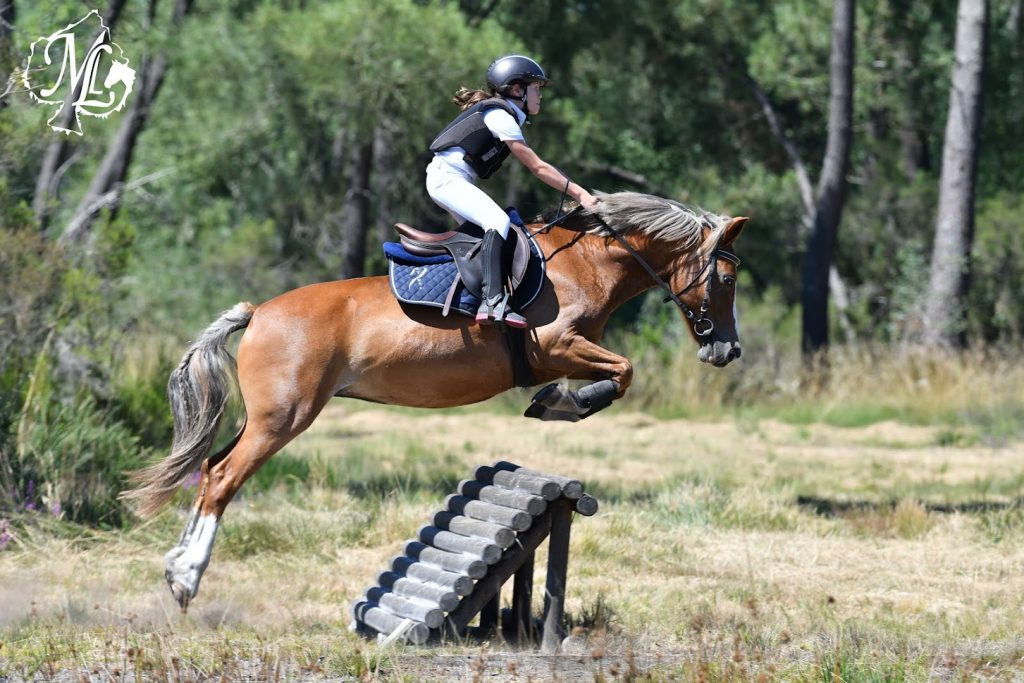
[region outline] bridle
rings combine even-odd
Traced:
[[[709,258],[690,282],[678,292],[674,292],[669,284],[663,279],[658,274],[622,235],[596,214],[590,214],[610,235],[616,239],[647,273],[657,285],[667,293],[662,303],[673,302],[690,323],[696,337],[706,337],[714,331],[714,322],[705,316],[710,305],[712,276],[717,271],[717,262],[719,258],[729,261],[738,267],[741,261],[734,253],[718,247],[710,253]],[[696,314],[681,298],[684,294],[700,283],[705,284],[704,297]],[[559,221],[578,211],[580,206],[540,228],[532,234],[543,232]]]
[[[662,279],[634,248],[617,232],[598,216],[594,216],[641,266],[648,274],[667,294],[663,299],[663,303],[674,302],[692,326],[695,336],[706,337],[714,331],[714,322],[705,316],[710,306],[712,275],[717,272],[717,260],[721,258],[739,266],[740,260],[735,254],[724,249],[716,248],[710,254],[708,260],[689,283],[678,292],[674,292],[668,283]],[[705,286],[703,299],[696,314],[680,297],[702,282]]]

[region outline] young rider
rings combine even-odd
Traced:
[[[475,185],[477,179],[490,177],[510,153],[545,184],[560,191],[565,191],[587,209],[592,207],[598,199],[542,159],[526,143],[521,129],[530,116],[540,113],[541,88],[549,81],[541,66],[532,59],[519,55],[508,55],[495,60],[487,71],[488,91],[460,89],[452,99],[463,111],[438,136],[429,148],[436,154],[426,170],[426,187],[430,197],[460,224],[467,221],[477,224],[485,230],[482,247],[483,271],[483,300],[476,314],[476,321],[482,325],[500,321],[512,327],[526,328],[526,318],[508,308],[502,248],[510,228],[510,218],[490,197]]]

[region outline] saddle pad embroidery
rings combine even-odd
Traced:
[[[382,246],[389,263],[389,279],[393,293],[400,302],[442,308],[458,270],[451,255],[424,257],[408,253],[400,243],[387,242]],[[531,257],[526,273],[515,294],[513,305],[520,310],[531,304],[541,290],[545,277],[545,264],[543,253],[534,241],[530,240]],[[457,285],[450,309],[474,318],[481,301],[469,292],[461,282]]]
[[[424,305],[443,308],[448,292],[457,273],[456,265],[451,257],[439,257],[447,262],[427,264],[403,263],[389,253],[389,277],[394,294],[402,303]],[[474,316],[481,301],[475,297],[460,283],[457,287],[450,309],[468,316]],[[392,244],[401,247],[396,243],[387,243]]]

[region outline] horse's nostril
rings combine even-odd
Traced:
[[[729,359],[732,360],[740,358],[742,353],[741,349],[738,345],[733,347],[730,351],[728,355]]]

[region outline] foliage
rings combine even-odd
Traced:
[[[972,277],[973,283],[968,301],[968,324],[973,336],[982,338],[989,342],[1021,339],[1024,335],[1024,301],[1018,295],[1024,287],[1024,232],[1020,228],[1022,211],[1024,211],[1024,195],[1003,192],[982,202],[977,216]]]
[[[125,268],[132,241],[121,225],[105,224],[98,235],[93,256],[88,265],[77,265],[57,247],[26,228],[0,231],[0,309],[4,312],[0,335],[0,510],[44,510],[79,521],[118,523],[124,512],[116,498],[122,484],[122,473],[137,461],[142,449],[138,433],[121,422],[115,412],[130,419],[140,407],[118,395],[118,386],[109,381],[108,373],[118,362],[121,341],[112,323],[113,311],[124,291],[118,281]],[[139,394],[133,387],[125,395]]]
[[[171,2],[149,17],[144,4],[128,3],[113,36],[138,67],[143,55],[165,54],[168,74],[133,155],[121,210],[100,219],[87,245],[66,251],[39,233],[32,205],[41,158],[56,138],[44,125],[50,113],[17,90],[0,102],[0,453],[8,498],[28,485],[59,502],[65,515],[114,521],[123,513],[112,500],[123,468],[170,439],[163,383],[187,339],[218,311],[240,300],[262,301],[294,286],[337,278],[356,153],[372,145],[368,272],[382,271],[378,247],[395,219],[436,228],[449,221],[427,198],[421,180],[430,139],[456,112],[448,97],[458,86],[481,87],[486,65],[498,54],[522,51],[538,57],[553,77],[542,112],[525,131],[533,148],[584,184],[604,190],[633,189],[656,193],[719,212],[753,218],[739,245],[743,368],[709,376],[681,367],[688,340],[675,314],[651,297],[636,301],[614,318],[608,336],[638,367],[632,406],[666,416],[732,409],[851,424],[890,417],[919,422],[985,423],[998,435],[1013,435],[1020,410],[1009,365],[1024,336],[1024,246],[1018,218],[1023,208],[1021,27],[1011,22],[1020,0],[992,0],[990,60],[986,81],[973,266],[966,325],[976,349],[958,357],[921,358],[903,347],[920,325],[920,294],[927,279],[952,53],[956,3],[862,0],[857,3],[854,146],[848,200],[835,263],[850,296],[826,400],[809,394],[796,357],[800,265],[807,231],[793,161],[768,126],[750,80],[764,91],[814,184],[826,139],[830,2],[826,0],[616,0],[576,3],[554,0],[429,2],[400,0],[300,3],[236,0],[226,3],[198,2],[179,33],[169,30]],[[57,235],[82,195],[125,114],[118,113],[70,139],[55,187],[51,232]],[[13,51],[25,55],[32,40],[82,16],[82,5],[65,0],[18,4]],[[485,186],[493,196],[530,214],[555,204],[558,195],[519,171]],[[874,400],[882,371],[901,377],[907,392]],[[392,482],[381,472],[364,493],[374,495]],[[978,395],[973,383],[997,386],[992,398]]]

